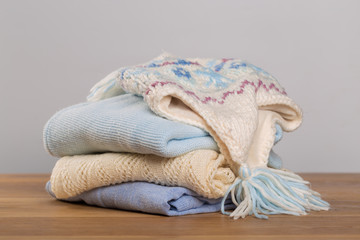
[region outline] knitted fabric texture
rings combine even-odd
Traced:
[[[83,103],[68,107],[56,113],[46,124],[43,133],[43,139],[46,150],[52,155],[59,157],[74,155],[107,152],[130,152],[146,154],[153,154],[165,157],[175,157],[194,150],[201,149],[210,149],[218,151],[218,146],[211,136],[205,131],[199,128],[182,123],[168,120],[154,114],[143,100],[143,98],[132,94],[127,94],[92,103],[91,102]],[[281,134],[281,129],[277,129],[277,135]]]
[[[267,167],[269,156],[275,141],[276,123],[285,131],[292,131],[299,127],[302,121],[302,112],[298,105],[291,99],[273,76],[261,69],[247,62],[235,59],[219,59],[179,58],[165,53],[147,63],[131,67],[122,68],[110,74],[92,88],[87,100],[95,101],[121,94],[125,92],[142,95],[149,106],[155,113],[171,120],[178,121],[202,128],[209,132],[217,143],[222,153],[237,177],[234,182],[226,192],[222,204],[222,213],[228,214],[235,219],[249,215],[254,215],[259,218],[267,218],[266,214],[282,214],[303,215],[312,210],[329,210],[329,204],[321,199],[319,194],[308,187],[309,183],[294,173],[283,169],[279,170]],[[226,212],[224,208],[225,201],[229,195],[237,208],[231,213]]]
[[[160,214],[170,216],[176,216],[201,213],[216,212],[220,210],[221,204],[221,199],[211,199],[205,198],[186,188],[180,187],[173,187],[165,186],[144,182],[130,182],[120,184],[97,188],[83,193],[74,197],[60,200],[71,202],[84,202],[87,204],[101,207],[110,208],[143,212],[148,213]],[[51,190],[51,185],[49,181],[46,185],[46,189],[51,196],[55,197],[54,193]],[[234,206],[229,198],[225,205],[225,209],[233,209]]]
[[[253,168],[266,166],[270,150],[274,143],[275,123],[279,123],[284,131],[293,131],[300,125],[302,118],[301,110],[287,94],[275,78],[263,70],[247,62],[235,59],[219,59],[179,58],[165,53],[147,63],[132,67],[126,67],[113,72],[93,87],[88,98],[89,101],[96,101],[126,92],[142,95],[152,110],[159,115],[169,119],[200,127],[208,131],[214,138],[225,157],[230,160],[234,171],[238,171],[240,165],[245,163]],[[260,131],[257,135],[260,111],[266,112],[263,117],[264,126],[261,130],[261,144],[254,140],[255,136],[260,136]]]
[[[51,174],[51,189],[57,198],[67,198],[75,196],[98,187],[132,181],[145,181],[168,186],[182,186],[194,191],[200,195],[209,198],[216,198],[223,197],[226,191],[233,182],[235,178],[234,174],[227,165],[223,155],[211,150],[195,150],[195,151],[173,158],[165,158],[154,155],[148,155],[129,153],[110,153],[86,155],[67,156],[58,160]]]

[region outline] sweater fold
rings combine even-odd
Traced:
[[[144,181],[169,186],[179,186],[187,188],[202,196],[209,198],[222,198],[227,190],[236,177],[229,167],[223,155],[211,150],[197,150],[180,156],[172,158],[166,158],[153,155],[147,155],[131,153],[111,153],[69,156],[64,157],[58,160],[51,174],[51,189],[57,198],[67,198],[75,196],[95,188],[117,184],[125,182],[140,181]]]

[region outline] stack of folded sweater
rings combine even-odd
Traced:
[[[267,217],[258,213],[302,215],[311,210],[328,210],[328,204],[319,198],[319,194],[308,188],[305,181],[295,174],[282,168],[281,159],[272,150],[273,145],[281,139],[283,129],[290,132],[301,124],[301,111],[272,76],[251,64],[235,59],[183,59],[167,54],[163,54],[149,62],[138,66],[122,68],[109,75],[93,87],[87,102],[68,107],[56,113],[47,123],[44,129],[44,146],[51,155],[59,157],[45,189],[55,198],[72,202],[83,201],[90,205],[168,215],[179,215],[220,211],[227,214],[226,209],[235,209],[230,215],[236,218],[252,215],[261,218]]]

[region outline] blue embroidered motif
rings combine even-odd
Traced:
[[[225,62],[223,62],[215,66],[215,68],[214,68],[216,72],[220,71],[223,67],[225,64]]]
[[[160,66],[154,63],[152,63],[148,65],[149,68],[156,67]]]
[[[186,77],[188,79],[192,78],[191,77],[190,72],[189,72],[182,68],[178,67],[176,69],[172,69],[172,70],[175,74],[176,76],[181,77]]]
[[[238,69],[240,68],[238,67],[247,67],[247,64],[245,63],[238,63],[235,62],[231,63],[231,64],[229,68]]]
[[[212,84],[214,84],[216,88],[223,88],[227,87],[229,82],[234,82],[234,80],[224,77],[210,69],[205,69],[204,71],[200,70],[196,70],[195,73],[199,75],[202,75],[208,77],[209,81],[205,83],[205,86],[209,88]],[[224,80],[226,81],[223,81]]]
[[[190,61],[182,60],[184,59],[180,59],[176,62],[180,65],[191,65],[191,62]]]

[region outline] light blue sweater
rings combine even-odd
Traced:
[[[197,149],[210,149],[218,151],[217,144],[209,134],[203,130],[196,127],[181,123],[168,120],[158,116],[152,112],[142,98],[131,94],[126,94],[96,102],[87,102],[68,107],[56,113],[46,124],[43,134],[44,146],[51,155],[59,157],[70,155],[86,154],[100,152],[130,152],[146,154],[153,154],[165,157],[175,157]]]
[[[202,213],[215,212],[219,211],[221,206],[221,199],[208,199],[200,196],[194,192],[186,188],[180,187],[175,187],[163,186],[151,183],[143,182],[130,182],[104,187],[97,188],[83,193],[77,196],[62,200],[70,202],[84,202],[90,205],[101,206],[99,207],[136,211],[173,216]],[[233,209],[235,207],[229,198],[225,205],[225,209]],[[46,185],[46,189],[51,196],[55,198],[55,196],[51,190],[50,180]]]

